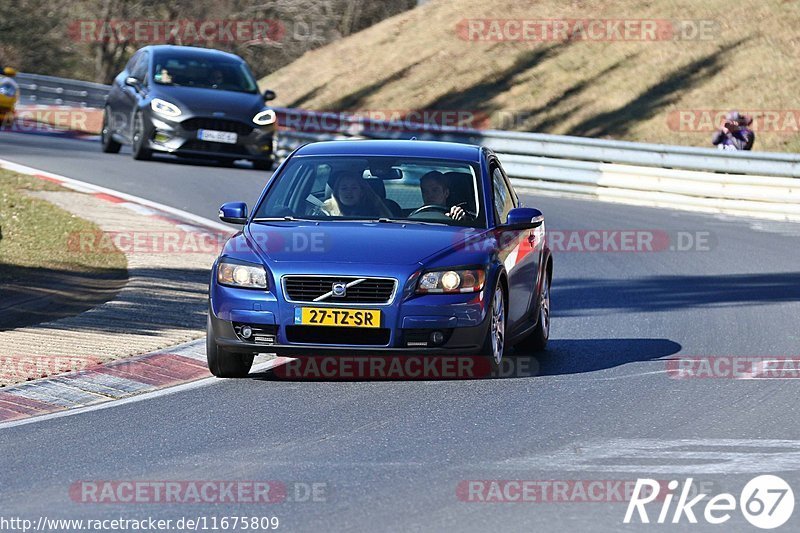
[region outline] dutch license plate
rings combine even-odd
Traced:
[[[231,144],[236,144],[238,137],[235,132],[229,132],[213,130],[199,129],[198,132],[198,138],[205,141],[217,142]]]
[[[317,308],[305,307],[295,309],[295,324],[308,325],[333,326],[359,327],[368,328],[380,328],[381,310],[346,309],[332,308]]]

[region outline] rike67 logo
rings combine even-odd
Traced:
[[[708,524],[718,525],[728,522],[737,506],[737,499],[733,494],[723,493],[715,495],[703,503],[710,495],[702,493],[691,496],[692,478],[686,479],[681,489],[679,480],[671,480],[666,487],[667,491],[662,491],[663,485],[656,480],[639,478],[636,483],[633,494],[629,502],[623,523],[628,524],[635,520],[634,513],[638,514],[638,520],[642,523],[651,523],[651,516],[648,512],[647,505],[655,501],[653,507],[659,507],[657,516],[653,521],[658,524],[670,523],[677,524],[684,520],[695,525],[700,515]],[[786,523],[792,515],[794,507],[794,494],[788,483],[780,477],[773,475],[760,475],[749,481],[744,487],[738,499],[740,511],[746,520],[752,525],[761,529],[774,529]],[[673,502],[677,497],[677,502],[672,506]]]

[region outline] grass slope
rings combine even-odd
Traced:
[[[795,28],[800,16],[800,2],[774,0],[733,2],[725,0],[625,0],[606,2],[544,0],[537,2],[466,0],[433,0],[423,6],[384,21],[364,31],[314,51],[261,80],[261,85],[278,91],[278,104],[320,110],[368,110],[373,117],[384,112],[432,109],[465,110],[488,115],[493,128],[701,146],[707,146],[717,120],[703,111],[728,109],[778,111],[771,124],[757,126],[756,150],[800,151],[800,106],[796,98],[800,91],[800,39]],[[608,41],[501,42],[465,40],[457,30],[460,20],[483,19],[633,19],[708,20],[713,26],[709,40]]]
[[[85,233],[93,235],[101,232],[99,227],[43,200],[27,195],[26,191],[66,191],[61,186],[39,179],[0,169],[0,231],[2,235],[0,242],[0,283],[18,279],[26,279],[26,268],[35,273],[38,269],[82,273],[96,273],[127,269],[127,260],[122,252],[101,253],[81,251],[70,245],[70,240]],[[30,284],[35,284],[40,280],[30,279]]]

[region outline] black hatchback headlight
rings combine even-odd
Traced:
[[[151,102],[151,109],[155,112],[165,117],[172,118],[180,116],[182,112],[179,106],[167,101],[159,98],[154,98]]]
[[[276,113],[271,109],[266,109],[261,111],[254,116],[252,120],[256,125],[261,126],[266,126],[275,123],[277,119]]]

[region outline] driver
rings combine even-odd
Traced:
[[[440,171],[431,171],[422,176],[420,180],[420,186],[423,199],[423,205],[437,205],[447,207],[447,200],[450,194],[450,190],[445,177]],[[465,209],[458,205],[454,205],[444,214],[454,220],[463,220],[466,215]]]
[[[351,174],[341,171],[334,174],[332,178],[332,185],[333,193],[332,197],[325,201],[320,208],[321,213],[331,216],[365,217],[383,217],[388,218],[392,216],[391,212],[373,190],[362,177],[356,174]]]

